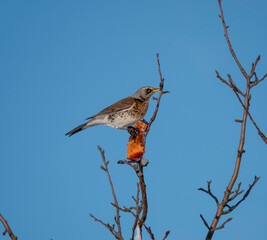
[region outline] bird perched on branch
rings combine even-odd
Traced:
[[[141,88],[136,92],[132,95],[119,101],[112,105],[106,108],[100,112],[86,119],[86,120],[90,119],[89,121],[77,127],[65,134],[66,135],[71,136],[89,127],[100,125],[106,125],[117,129],[121,129],[128,130],[131,135],[135,135],[136,129],[130,126],[140,121],[145,115],[148,109],[150,97],[156,92],[160,90],[160,89],[155,88],[147,86]]]

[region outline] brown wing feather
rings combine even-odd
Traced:
[[[131,107],[135,104],[135,99],[132,97],[128,97],[119,101],[104,109],[100,112],[99,113],[92,116],[86,119],[86,120],[89,119],[94,118],[92,117],[103,115],[118,112],[127,109]]]

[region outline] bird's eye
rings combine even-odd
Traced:
[[[146,88],[146,93],[150,93],[152,91],[149,87],[147,90]]]

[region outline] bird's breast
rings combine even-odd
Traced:
[[[145,115],[148,109],[149,104],[149,100],[142,101],[136,100],[135,107],[134,105],[133,110],[141,117],[139,118],[143,118]]]

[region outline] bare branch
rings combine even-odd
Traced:
[[[210,228],[208,224],[204,218],[202,214],[200,214],[200,216],[204,224],[207,228],[209,231]]]
[[[123,239],[122,236],[120,220],[119,210],[120,212],[119,206],[115,192],[111,178],[110,173],[109,175],[108,165],[109,161],[108,163],[105,158],[104,151],[99,145],[98,148],[101,154],[103,162],[105,166],[105,169],[104,167],[102,168],[107,174],[110,185],[112,192],[113,197],[114,199],[114,203],[116,207],[116,214],[115,221],[117,225],[118,229],[118,231],[117,235],[118,239]]]
[[[235,189],[235,194],[230,198],[229,198],[227,202],[229,202],[235,199],[238,195],[242,194],[244,190],[239,191],[241,186],[241,181],[238,185],[238,187],[236,191]]]
[[[129,160],[120,160],[116,163],[120,164],[124,164],[129,165],[136,173],[138,170],[138,168],[136,164],[135,165],[132,163],[137,163]]]
[[[261,131],[255,122],[248,110],[245,106],[241,99],[240,98],[237,92],[237,90],[233,81],[230,74],[227,74],[229,79],[229,81],[233,87],[232,88],[237,97],[239,101],[243,107],[246,112],[247,110],[247,113],[250,119],[258,131],[258,133],[264,142],[267,144],[267,139],[265,135]]]
[[[219,203],[219,202],[216,196],[212,194],[210,187],[210,185],[212,181],[213,180],[211,180],[207,182],[208,188],[208,190],[202,189],[204,188],[201,188],[197,189],[206,193],[212,197],[215,201],[218,207]]]
[[[235,61],[243,75],[247,80],[247,76],[248,77],[246,72],[240,63],[233,49],[229,38],[227,29],[230,27],[228,25],[227,27],[224,19],[223,10],[221,4],[221,0],[218,0],[220,9],[221,16],[220,14],[219,16],[222,22],[224,30],[224,35],[228,44],[229,49]]]
[[[166,231],[164,238],[161,240],[165,240],[168,236],[170,233],[169,229],[168,231]]]
[[[152,124],[154,121],[157,115],[158,111],[161,98],[163,94],[168,93],[170,92],[168,91],[163,91],[164,83],[164,78],[162,76],[160,65],[159,57],[159,53],[157,53],[157,57],[158,67],[160,78],[160,85],[159,83],[160,89],[160,93],[158,98],[157,99],[157,103],[156,108],[152,117],[150,120],[149,124],[147,126],[146,132],[148,133]]]
[[[225,22],[221,2],[221,0],[218,0],[220,12],[220,16],[224,30],[224,35],[226,39],[231,54],[239,68],[246,80],[246,92],[244,95],[244,103],[240,98],[239,94],[240,94],[238,89],[231,78],[231,77],[228,73],[229,82],[231,87],[235,93],[243,107],[244,111],[243,112],[243,119],[238,121],[242,123],[241,125],[241,129],[239,143],[238,147],[237,152],[233,174],[228,184],[221,203],[217,204],[217,210],[214,218],[210,227],[207,235],[205,240],[211,240],[215,231],[219,229],[222,229],[227,222],[231,221],[231,218],[227,219],[220,227],[216,227],[223,213],[227,214],[223,211],[225,207],[230,207],[227,202],[231,201],[239,195],[240,195],[240,185],[234,193],[232,190],[234,185],[237,179],[239,173],[241,162],[242,156],[245,151],[244,150],[245,136],[246,132],[247,116],[249,115],[251,120],[252,118],[249,112],[249,102],[251,98],[250,91],[252,84],[250,80],[253,75],[255,76],[255,80],[257,80],[257,76],[255,72],[256,66],[260,59],[260,57],[257,58],[255,62],[252,66],[251,72],[249,76],[248,75],[240,63],[232,47],[228,34],[228,27]],[[264,134],[256,127],[258,131],[261,136]],[[230,197],[231,194],[235,194],[231,198]],[[253,122],[255,126],[257,126],[254,121]],[[234,206],[237,207],[239,203]],[[264,135],[263,139],[266,139]],[[249,193],[251,189],[247,192]],[[248,194],[243,195],[247,196]],[[247,197],[242,197],[245,198],[241,202]],[[219,78],[221,81],[223,80]],[[224,82],[226,82],[223,78]]]
[[[227,211],[223,211],[222,214],[224,215],[229,213],[235,209],[239,204],[245,200],[254,186],[260,178],[255,176],[253,183],[249,185],[249,187],[245,194],[243,196],[241,200],[239,201],[233,206],[232,207],[228,205],[226,205],[229,209]],[[242,190],[241,192],[243,192]],[[229,203],[229,200],[228,201]]]
[[[139,221],[140,220],[139,217],[143,207],[139,206],[139,196],[140,190],[138,182],[137,184],[137,190],[136,199],[133,195],[132,197],[136,205],[136,207],[130,207],[128,208],[124,206],[123,208],[120,207],[115,205],[114,203],[111,203],[112,206],[116,208],[120,208],[118,209],[123,212],[130,213],[135,217],[135,220],[132,229],[132,236],[131,240],[135,239],[134,238],[134,234],[136,229],[137,224]],[[137,211],[135,212],[135,214],[133,210]]]
[[[17,237],[15,236],[7,222],[1,214],[0,215],[0,220],[4,226],[5,230],[3,233],[4,236],[7,232],[9,236],[12,240],[17,240]]]
[[[154,235],[152,232],[150,227],[147,227],[144,223],[144,226],[150,236],[151,240],[155,240]]]
[[[138,163],[139,170],[138,172],[138,176],[140,184],[141,191],[142,195],[142,201],[141,199],[142,207],[142,216],[139,222],[140,229],[145,222],[147,217],[148,206],[146,190],[146,187],[144,179],[143,171],[143,167],[139,161]]]
[[[258,55],[257,60],[256,58],[255,63],[252,63],[251,71],[250,74],[249,78],[251,79],[253,75],[255,72],[256,67],[258,62],[259,62],[260,58],[260,55]]]
[[[262,81],[267,77],[267,73],[259,80],[256,79],[250,86],[250,87],[254,87],[255,86]],[[256,78],[256,75],[255,76]]]
[[[123,208],[117,206],[113,203],[111,201],[111,205],[114,207],[119,209],[120,211],[125,212],[131,213],[135,218],[136,214],[131,210],[134,209],[136,208],[134,207],[132,207],[128,208],[124,206]]]
[[[232,220],[232,218],[228,218],[221,226],[214,229],[212,230],[214,231],[224,228],[225,224],[230,221]]]
[[[256,72],[254,72],[255,82],[259,81],[258,80],[258,78]]]
[[[116,232],[114,228],[115,228],[114,224],[112,227],[110,224],[107,224],[103,222],[99,219],[98,219],[91,214],[89,214],[90,216],[91,217],[96,221],[100,223],[104,226],[114,235],[116,239],[120,239],[117,232]]]
[[[134,239],[134,233],[137,225],[139,221],[139,217],[142,210],[142,206],[139,205],[139,200],[140,188],[138,182],[137,184],[137,191],[136,198],[132,197],[136,204],[136,214],[134,223],[132,229],[132,239]]]
[[[215,76],[224,83],[231,88],[232,88],[234,87],[230,85],[232,84],[230,84],[224,79],[220,76],[218,71],[216,69],[215,71],[217,75]],[[245,95],[241,90],[236,87],[237,92],[240,94],[244,97],[245,97]]]
[[[151,240],[155,240],[154,235],[152,232],[151,228],[146,226],[144,223],[144,226],[150,236]],[[165,237],[164,235],[163,240],[165,240],[168,236],[170,232],[169,229],[167,232],[166,230]]]

